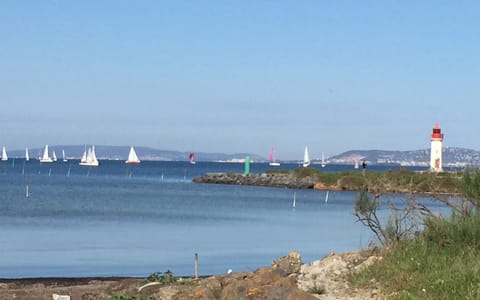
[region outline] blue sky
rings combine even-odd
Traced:
[[[327,156],[354,149],[412,150],[428,148],[431,129],[437,121],[445,134],[444,145],[480,149],[480,140],[477,133],[480,108],[480,4],[476,1],[197,1],[9,1],[0,1],[0,144],[12,150],[49,144],[98,144],[147,146],[167,150],[234,153],[249,152],[266,156],[273,145],[279,159],[302,159],[304,146],[308,145],[311,155],[318,158],[323,151]]]

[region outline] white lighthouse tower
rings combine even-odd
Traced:
[[[431,146],[430,167],[430,171],[437,172],[441,172],[442,170],[442,148],[443,134],[441,133],[441,129],[437,123],[433,128],[431,136]]]

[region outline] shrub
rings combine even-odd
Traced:
[[[167,271],[163,273],[161,272],[154,272],[152,273],[143,280],[143,283],[154,282],[159,282],[163,284],[167,284],[175,282],[175,279],[173,275],[173,272],[169,270],[167,270]]]

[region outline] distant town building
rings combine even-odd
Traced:
[[[441,133],[441,129],[438,124],[437,122],[433,128],[431,136],[431,144],[430,167],[430,171],[435,172],[441,172],[442,170],[442,143],[444,135]]]

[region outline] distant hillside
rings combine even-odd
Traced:
[[[369,164],[390,164],[406,166],[428,166],[430,157],[430,149],[420,149],[422,150],[402,151],[372,150],[352,150],[326,158],[328,164],[354,164],[354,162],[364,160]],[[465,166],[469,165],[480,166],[480,151],[455,147],[447,147],[443,149],[443,162],[445,166]],[[147,147],[135,147],[136,151],[141,160],[174,161],[184,161],[188,159],[189,152],[163,150]],[[252,161],[267,161],[265,157],[250,153],[236,153],[232,154],[195,152],[196,161],[241,161],[248,155]],[[130,146],[113,146],[99,145],[95,148],[98,159],[122,160],[126,160]],[[71,159],[79,159],[85,149],[85,145],[54,145],[49,146],[50,150],[56,152],[57,157],[60,157],[63,149],[66,153],[67,157]],[[23,158],[25,155],[25,150],[7,150],[9,157],[16,158]],[[33,148],[29,150],[30,158],[37,158],[43,151],[43,147],[41,148]],[[319,163],[317,160],[312,163]]]
[[[136,152],[141,160],[175,161],[182,161],[187,160],[190,152],[186,152],[162,150],[146,147],[135,147]],[[255,154],[243,153],[226,154],[222,153],[209,153],[195,152],[195,159],[198,161],[238,161],[245,158],[248,155],[252,161],[264,161],[264,158]],[[130,146],[113,146],[99,145],[94,147],[98,159],[123,160],[127,158]],[[55,151],[57,157],[61,157],[62,150],[64,150],[68,158],[73,159],[79,159],[85,150],[85,145],[49,145],[49,151]],[[7,149],[9,157],[16,158],[23,158],[25,155],[25,149],[11,151]],[[43,147],[29,149],[29,154],[31,158],[36,158],[44,151]]]
[[[354,164],[354,162],[364,160],[370,164],[394,164],[406,166],[428,166],[430,158],[430,149],[420,149],[422,150],[402,151],[370,150],[351,150],[328,158],[328,163],[339,164]],[[455,166],[480,165],[480,151],[455,147],[445,147],[442,152],[443,164],[446,166]]]

